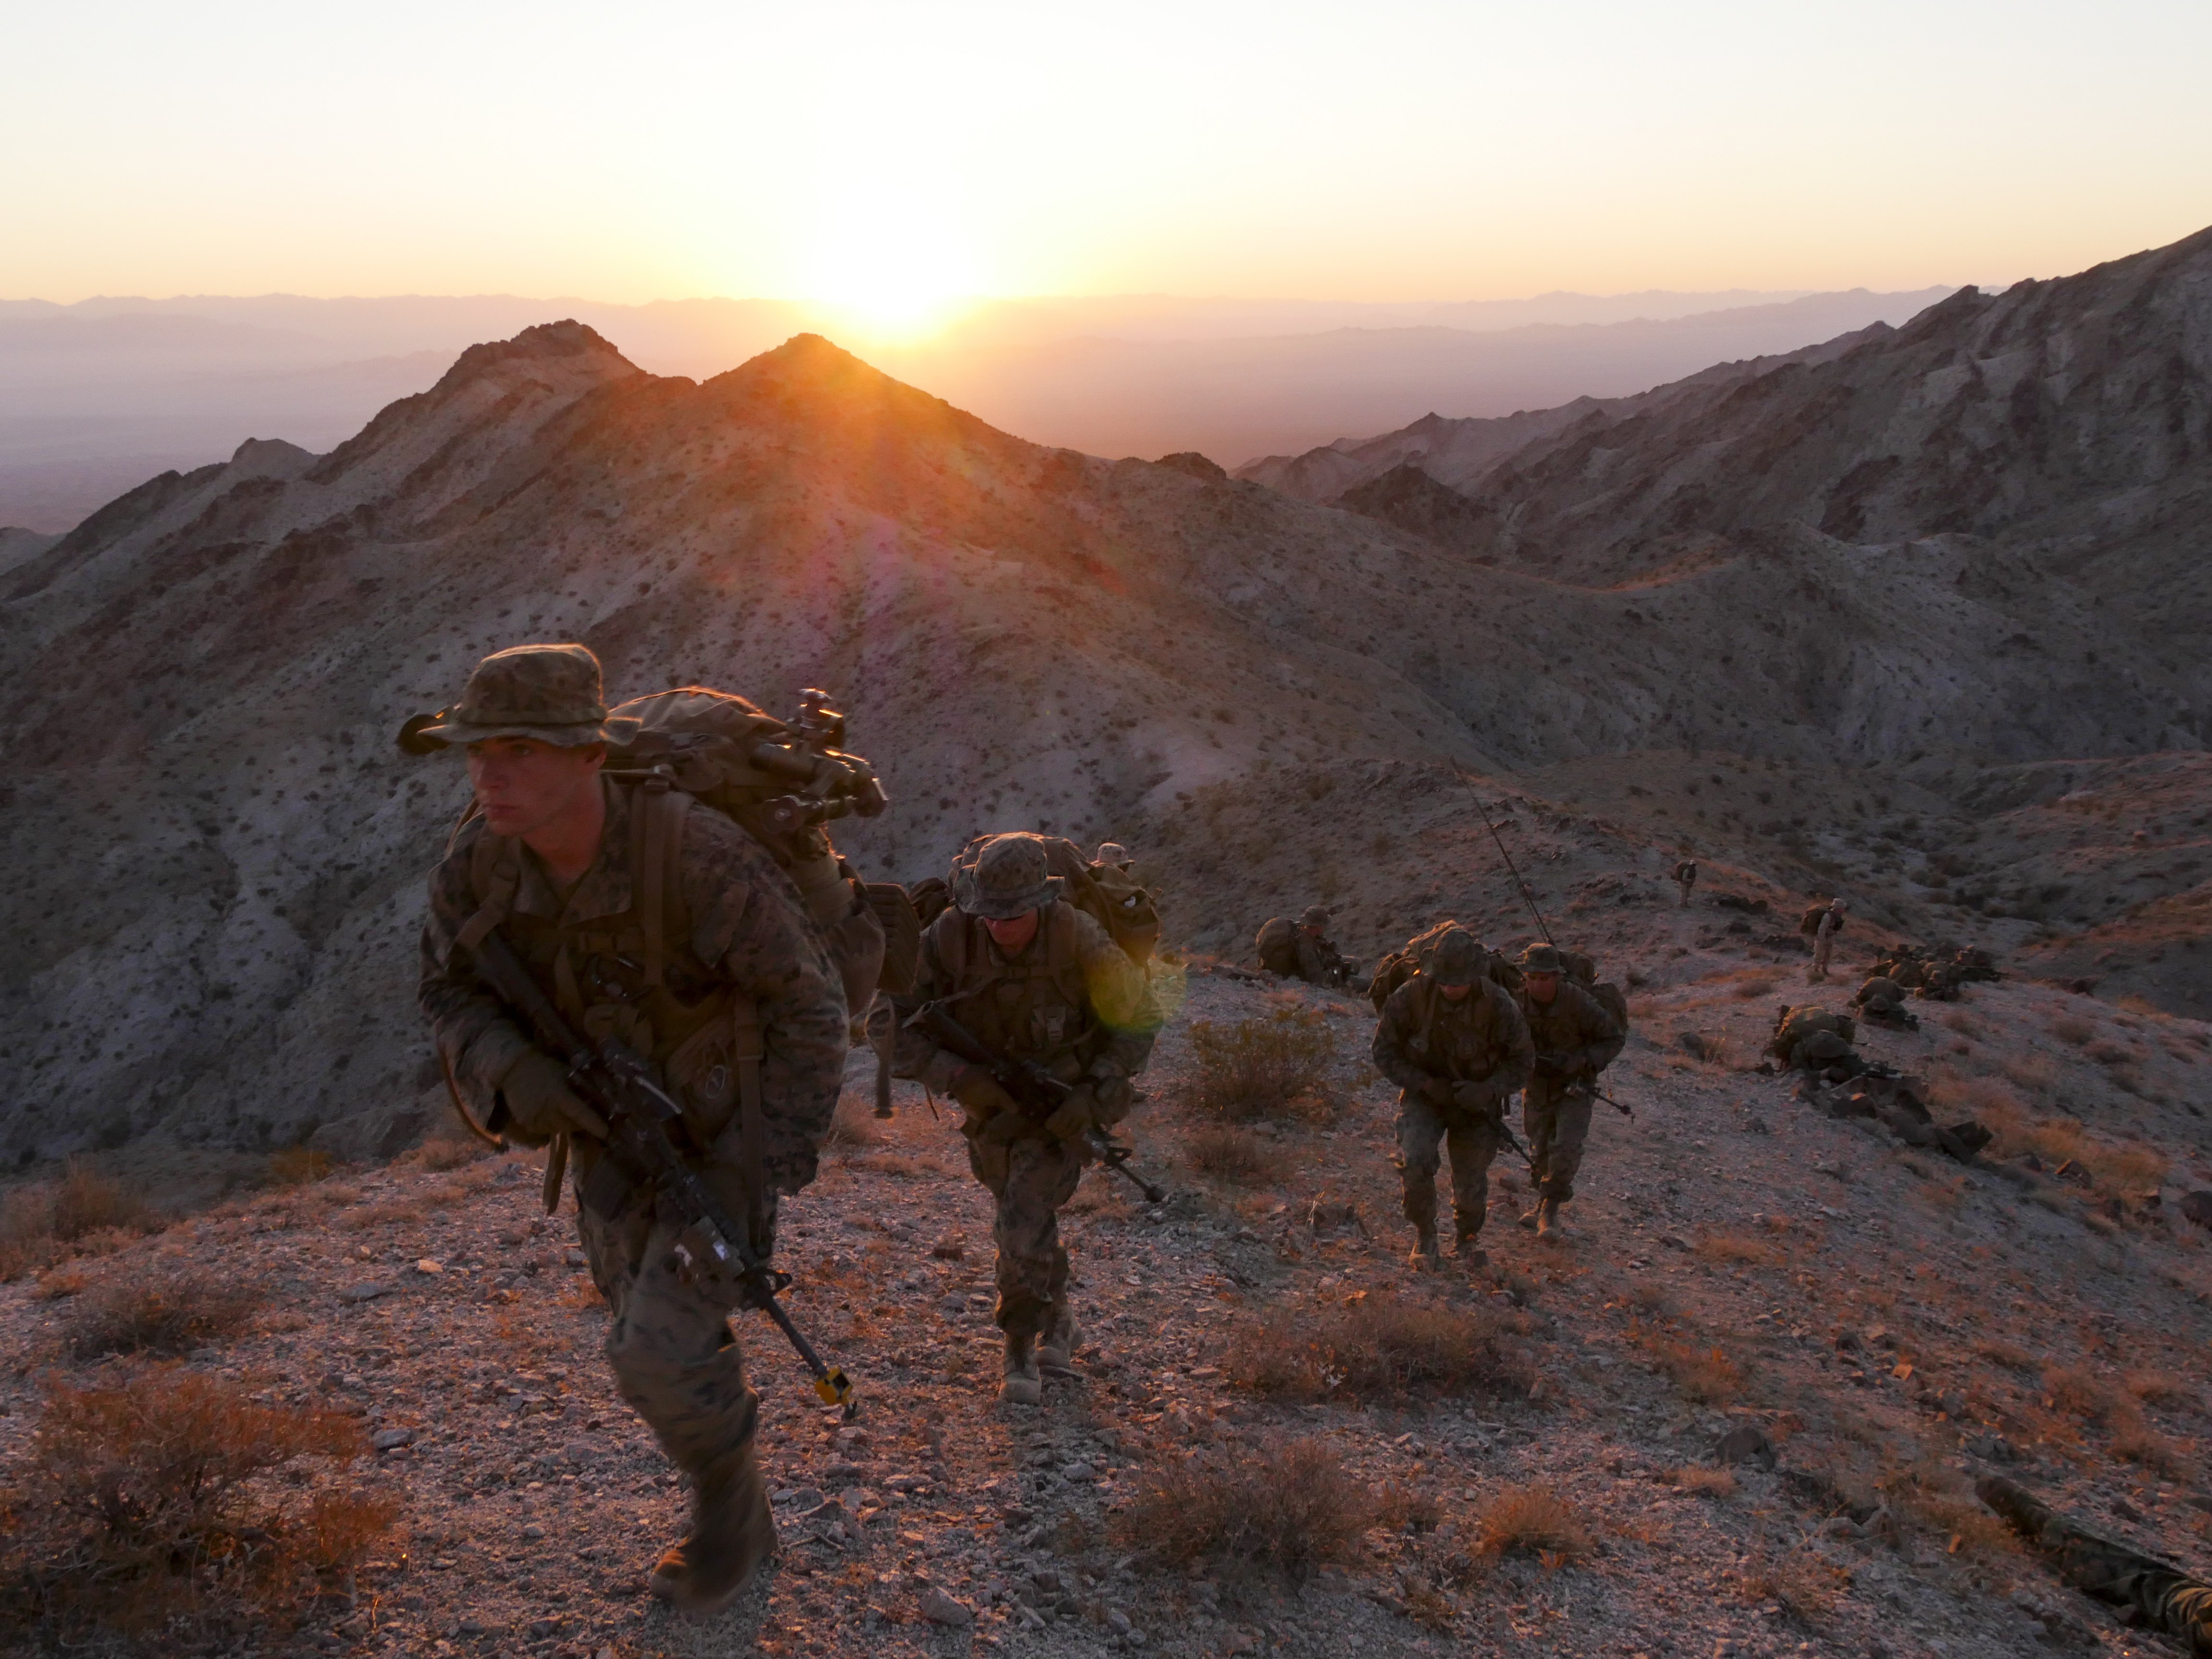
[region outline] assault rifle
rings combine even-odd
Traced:
[[[940,1000],[925,1003],[908,1023],[941,1048],[987,1073],[1013,1100],[1024,1116],[1039,1122],[1050,1116],[1073,1091],[1073,1087],[1035,1064],[998,1054],[968,1030]],[[1084,1132],[1083,1143],[1106,1166],[1139,1188],[1149,1203],[1158,1204],[1167,1197],[1164,1190],[1143,1178],[1127,1164],[1132,1152],[1094,1126]]]
[[[1607,1103],[1633,1121],[1636,1116],[1631,1108],[1598,1089],[1592,1081],[1572,1085],[1585,1088],[1595,1098]],[[1559,1073],[1564,1071],[1564,1056],[1539,1052],[1535,1063],[1538,1068]]]
[[[696,1260],[703,1257],[735,1279],[744,1291],[743,1305],[761,1309],[775,1323],[813,1376],[815,1390],[825,1403],[842,1406],[848,1419],[858,1413],[853,1386],[841,1368],[826,1365],[776,1297],[792,1282],[790,1274],[772,1268],[752,1247],[748,1233],[686,1163],[675,1139],[686,1134],[678,1103],[654,1082],[644,1057],[611,1036],[594,1042],[568,1024],[495,927],[471,951],[477,975],[493,994],[526,1019],[538,1042],[568,1063],[568,1084],[609,1125],[606,1158],[636,1178],[650,1178],[688,1220],[678,1247]]]
[[[750,757],[758,769],[794,780],[801,787],[795,793],[775,798],[764,805],[764,816],[770,827],[781,834],[852,814],[873,817],[884,811],[889,800],[872,766],[861,757],[845,752],[847,716],[831,707],[828,693],[816,687],[802,690],[800,714],[788,726],[790,736],[787,741],[757,743]]]

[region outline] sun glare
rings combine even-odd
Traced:
[[[857,193],[823,212],[807,297],[842,316],[854,330],[879,341],[904,343],[927,337],[956,319],[980,286],[974,257],[957,226],[939,206],[905,194]]]

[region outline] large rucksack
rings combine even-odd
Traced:
[[[1816,903],[1807,909],[1801,917],[1799,931],[1802,935],[1814,936],[1818,934],[1822,919],[1832,913],[1832,907],[1826,903]],[[1835,912],[1832,933],[1840,933],[1844,929],[1845,919],[1842,913]]]
[[[1296,949],[1297,925],[1286,917],[1272,917],[1262,925],[1255,937],[1255,946],[1259,966],[1267,971],[1283,977],[1294,976],[1298,969]]]
[[[1462,925],[1449,918],[1431,927],[1408,941],[1405,946],[1385,956],[1377,964],[1367,992],[1372,1005],[1379,1013],[1390,994],[1416,975],[1446,933]],[[1522,982],[1521,972],[1498,953],[1485,950],[1486,976],[1509,992],[1518,989]]]
[[[1139,969],[1146,969],[1159,941],[1161,924],[1155,896],[1118,864],[1090,860],[1074,843],[1062,837],[1039,836],[1046,848],[1048,874],[1060,879],[1064,900],[1097,921]],[[984,843],[994,837],[986,834],[972,838],[953,860],[952,873],[972,869]],[[945,884],[948,902],[957,884],[950,880]]]
[[[1614,981],[1597,980],[1595,959],[1584,953],[1563,948],[1560,953],[1566,964],[1567,976],[1590,994],[1611,1016],[1625,1035],[1629,1030],[1627,1001],[1622,988]]]

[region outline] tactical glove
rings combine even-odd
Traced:
[[[1462,1110],[1487,1111],[1498,1100],[1498,1093],[1492,1085],[1485,1082],[1462,1081],[1451,1085],[1451,1103]]]
[[[1016,1109],[1016,1103],[988,1073],[979,1067],[969,1066],[956,1074],[950,1090],[952,1097],[963,1107],[987,1115]]]
[[[568,1086],[567,1068],[550,1055],[534,1048],[520,1057],[501,1079],[498,1087],[512,1123],[522,1134],[542,1142],[562,1133],[584,1133],[603,1140],[608,1133],[607,1123]]]
[[[1062,1142],[1078,1140],[1097,1124],[1098,1098],[1091,1084],[1076,1085],[1042,1126],[1048,1135]]]
[[[1110,1127],[1127,1116],[1136,1103],[1136,1091],[1128,1078],[1116,1074],[1093,1075],[1089,1085],[1097,1101],[1095,1121],[1102,1127]]]

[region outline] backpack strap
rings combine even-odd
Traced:
[[[671,908],[677,911],[679,936],[689,930],[678,872],[684,823],[693,797],[671,787],[666,778],[653,775],[639,784],[632,796],[631,818],[633,898],[641,943],[641,964],[647,994],[665,985]]]
[[[478,900],[478,908],[457,933],[455,944],[471,952],[509,915],[522,874],[517,842],[512,838],[494,836],[487,829],[480,833],[470,850],[471,889]]]
[[[731,996],[734,1037],[733,1053],[739,1097],[739,1147],[747,1208],[746,1224],[755,1251],[765,1250],[768,1240],[768,1195],[764,1178],[766,1133],[763,1068],[765,1048],[758,1006],[751,999],[733,992]]]

